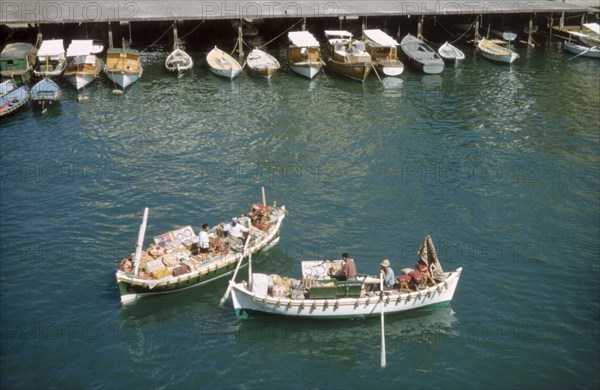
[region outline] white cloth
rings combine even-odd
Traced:
[[[199,240],[200,248],[209,248],[209,237],[208,233],[203,230],[199,232]]]

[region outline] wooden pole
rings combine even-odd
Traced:
[[[533,28],[533,21],[531,17],[530,18],[528,28],[529,28],[528,35],[528,46],[531,47],[533,46],[532,32]]]
[[[220,307],[223,307],[225,302],[229,296],[230,293],[232,288],[232,285],[234,282],[240,267],[246,254],[247,248],[250,238],[250,234],[249,234],[246,240],[243,251],[240,256],[240,258],[237,265],[232,278],[229,283],[229,285],[224,296],[222,298],[219,304]]]
[[[549,40],[550,44],[552,42],[553,28],[553,21],[554,23],[553,17],[553,13],[551,13],[550,17],[549,34]]]
[[[386,354],[385,339],[384,316],[384,302],[383,298],[384,294],[384,289],[383,282],[384,276],[383,271],[380,274],[380,287],[381,293],[380,297],[381,325],[381,368],[386,368]]]
[[[243,33],[242,20],[244,20],[240,18],[239,24],[238,27],[238,40],[237,44],[238,48],[238,53],[240,57],[244,56],[243,43]]]
[[[179,46],[178,38],[177,27],[177,21],[175,21],[173,25],[174,43],[174,50],[178,48]]]
[[[108,40],[109,48],[113,48],[113,37],[111,24],[112,23],[108,22]]]
[[[417,31],[417,38],[421,39],[424,37],[422,36],[423,24],[424,17],[422,14],[418,22]]]
[[[306,31],[306,17],[303,18],[302,27],[302,31]]]
[[[264,187],[261,187],[262,195],[262,200],[263,206],[266,206],[266,198],[265,191]]]
[[[479,30],[479,25],[480,21],[479,18],[477,18],[475,23],[474,40],[474,45],[477,46],[477,41],[478,41],[480,37]]]
[[[142,223],[139,230],[138,239],[136,246],[136,251],[134,261],[134,276],[138,274],[139,268],[139,264],[141,256],[142,249],[148,216],[149,209],[146,207],[144,210],[144,214]]]

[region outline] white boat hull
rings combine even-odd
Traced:
[[[302,76],[307,78],[312,79],[319,73],[321,69],[321,65],[315,66],[305,65],[299,64],[289,64],[290,69],[294,72]]]
[[[126,74],[111,72],[106,72],[109,79],[124,89],[130,85],[134,83],[139,79],[141,75],[135,74]]]
[[[576,55],[581,56],[592,58],[596,58],[600,59],[600,47],[588,47],[571,43],[564,42],[564,49],[571,53]]]
[[[518,58],[518,54],[517,54],[513,52],[509,54],[501,55],[497,55],[488,53],[484,51],[480,51],[483,57],[493,61],[507,63],[512,63]]]
[[[82,76],[77,75],[75,76],[67,78],[69,82],[78,90],[82,89],[89,84],[94,81],[97,77],[92,75],[88,75]]]
[[[448,273],[446,280],[428,288],[413,292],[387,291],[382,306],[379,296],[355,298],[319,299],[305,299],[277,298],[269,296],[260,296],[248,290],[245,283],[230,282],[233,306],[239,316],[252,312],[256,312],[294,317],[323,318],[333,319],[344,318],[362,318],[380,316],[382,308],[385,314],[392,314],[450,302],[456,289],[463,268],[459,268],[455,271]]]

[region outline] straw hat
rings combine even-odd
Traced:
[[[382,267],[386,267],[386,268],[390,266],[390,263],[388,259],[384,259],[380,264]]]

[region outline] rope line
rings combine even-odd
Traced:
[[[166,35],[167,32],[174,26],[176,22],[173,22],[163,34],[156,40],[151,44],[141,51],[145,51],[148,49],[153,46]]]

